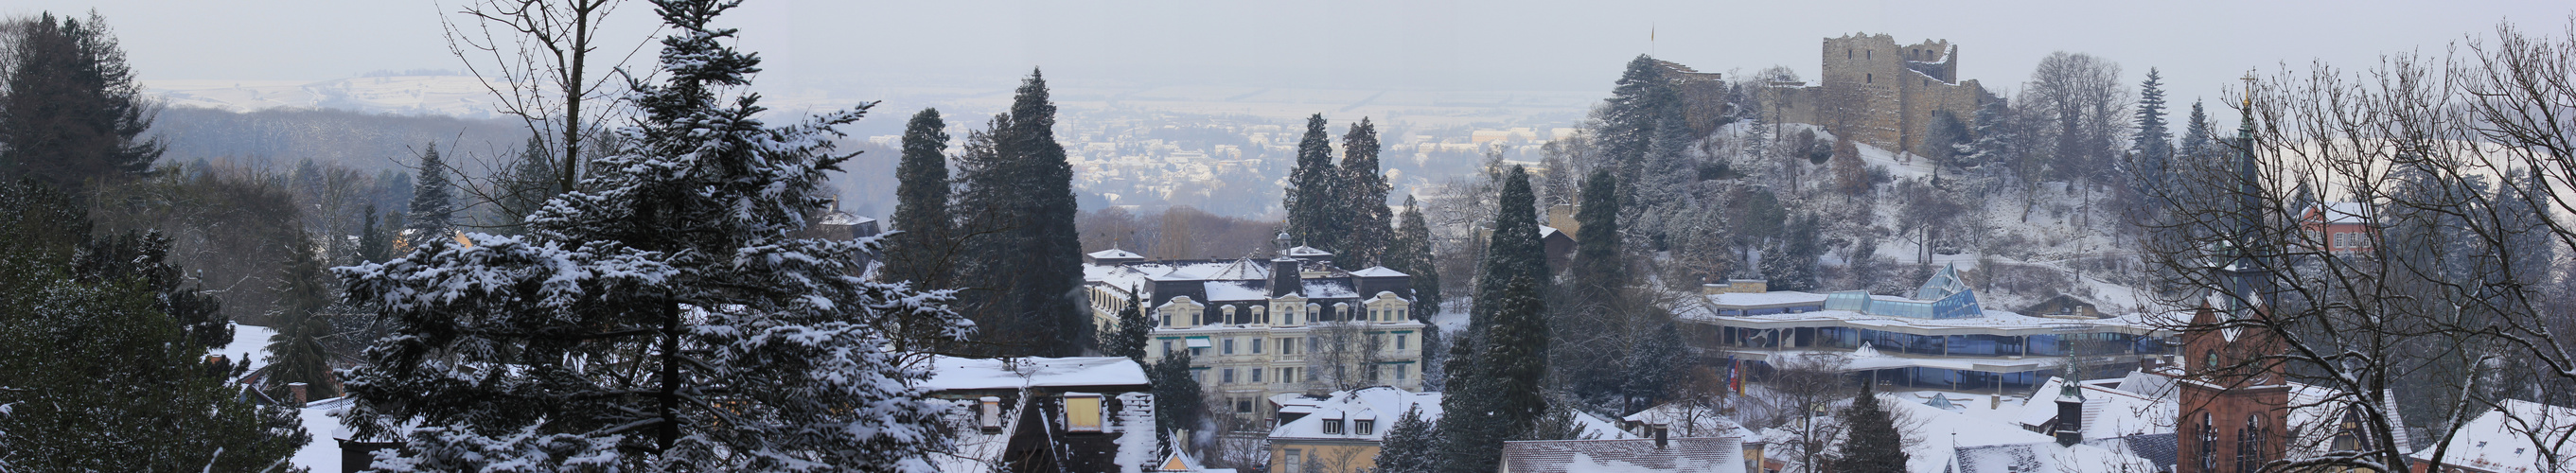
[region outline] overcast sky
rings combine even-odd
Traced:
[[[1946,38],[1961,47],[1960,75],[1999,89],[2015,89],[2041,57],[2058,50],[2095,54],[2124,66],[2126,83],[2139,81],[2148,67],[2162,68],[2180,109],[2195,97],[2216,98],[2249,68],[2274,69],[2284,61],[2302,67],[2314,58],[2360,68],[2391,51],[2438,51],[2455,38],[2491,32],[2501,20],[2552,36],[2565,34],[2572,6],[2560,1],[2017,1],[1473,1],[1301,0],[1254,2],[1189,0],[1021,1],[958,0],[889,2],[752,0],[722,21],[745,30],[742,45],[769,58],[763,89],[858,92],[881,86],[934,85],[1006,86],[1033,66],[1042,66],[1058,86],[1201,85],[1368,89],[1607,91],[1624,61],[1641,52],[1719,73],[1786,64],[1810,79],[1816,74],[1821,38],[1859,32],[1892,34],[1901,43]],[[439,2],[379,0],[15,0],[0,13],[99,11],[115,29],[143,79],[324,80],[382,69],[461,69],[441,36]],[[632,1],[614,17],[614,36],[637,39],[651,31],[650,5]]]

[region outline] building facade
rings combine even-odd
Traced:
[[[1093,253],[1086,267],[1086,286],[1096,325],[1109,326],[1128,304],[1136,304],[1155,325],[1148,343],[1146,361],[1158,363],[1176,353],[1187,351],[1199,383],[1222,396],[1208,400],[1227,408],[1218,409],[1252,421],[1272,418],[1267,397],[1280,394],[1307,394],[1383,385],[1414,392],[1421,389],[1422,335],[1428,325],[1409,317],[1414,298],[1408,275],[1379,266],[1350,272],[1331,265],[1331,253],[1301,246],[1289,247],[1283,234],[1280,251],[1266,262],[1249,258],[1230,261],[1148,261],[1127,251],[1111,250]]]
[[[1849,362],[1843,368],[1891,385],[1962,391],[2029,392],[2075,362],[2088,372],[2116,373],[2171,352],[2165,340],[2174,334],[2142,313],[2113,317],[2042,317],[1986,310],[1953,269],[1943,268],[1909,296],[1874,295],[1855,290],[1824,294],[1789,291],[1762,291],[1763,282],[1739,280],[1704,286],[1704,296],[1676,309],[1678,320],[1684,323],[1686,340],[1701,348],[1750,364],[1757,375],[1772,364],[1814,353],[1840,354]]]

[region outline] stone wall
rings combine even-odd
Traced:
[[[1822,73],[1815,83],[1774,84],[1767,91],[1763,113],[1775,122],[1814,124],[1883,149],[1928,153],[1927,139],[1938,112],[1946,112],[1969,119],[1988,96],[1976,80],[1956,80],[1957,47],[1938,39],[1913,45],[1898,45],[1890,35],[1853,35],[1822,40]]]

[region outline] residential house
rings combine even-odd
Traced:
[[[2576,470],[2576,431],[2576,408],[2554,406],[2519,400],[2505,400],[2501,407],[2493,409],[2464,424],[2445,442],[2428,446],[2410,455],[2414,462],[2409,469],[2417,473],[2426,473],[2436,453],[2441,454],[2441,471],[2456,473],[2529,473]],[[2350,440],[2340,437],[2334,440],[2337,446],[2350,445]]]
[[[953,450],[936,454],[933,459],[941,471],[951,473],[1011,472],[1016,473],[1109,472],[1154,466],[1161,447],[1154,431],[1152,387],[1141,365],[1125,357],[1013,358],[985,359],[936,356],[929,360],[933,376],[920,384],[932,398],[949,400],[959,407],[948,422],[955,435]]]

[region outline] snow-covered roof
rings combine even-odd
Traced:
[[[1521,441],[1505,442],[1501,471],[1508,473],[1637,473],[1660,472],[1701,473],[1738,473],[1746,471],[1741,439],[1733,437],[1711,438],[1670,438],[1669,446],[1661,447],[1652,439]]]
[[[869,222],[875,222],[876,220],[872,218],[854,215],[846,212],[832,211],[824,214],[819,223],[825,225],[857,225]]]
[[[312,441],[299,448],[291,458],[294,465],[308,468],[311,473],[338,473],[343,471],[342,452],[336,439],[350,439],[350,433],[340,421],[338,415],[346,411],[352,401],[344,397],[309,402],[297,413],[302,426],[312,437]]]
[[[1956,448],[1953,458],[1938,459],[1956,461],[1956,468],[1921,469],[1919,462],[1909,459],[1909,467],[1916,472],[1945,471],[1959,473],[2098,472],[2104,473],[2158,471],[2153,463],[2141,457],[2088,444],[2065,446],[2053,441]]]
[[[2369,208],[2361,202],[2324,202],[2312,206],[2306,211],[2311,215],[2304,217],[2313,220],[2321,220],[2325,223],[2334,224],[2352,224],[2367,223]]]
[[[1202,283],[1209,302],[1232,301],[1254,301],[1267,300],[1268,294],[1265,290],[1253,287],[1240,281],[1207,281]]]
[[[1763,308],[1793,306],[1821,306],[1826,297],[1822,294],[1794,291],[1772,291],[1757,293],[1730,293],[1710,294],[1705,296],[1707,301],[1721,309]]]
[[[1251,280],[1266,279],[1270,277],[1271,273],[1269,265],[1246,258],[1236,260],[1219,267],[1203,279],[1224,280]]]
[[[1354,276],[1363,277],[1387,277],[1410,276],[1404,273],[1387,268],[1383,266],[1373,266],[1369,268],[1350,273]]]
[[[1145,257],[1138,254],[1121,249],[1113,248],[1111,249],[1089,253],[1088,256],[1097,259],[1141,259]]]
[[[1408,409],[1419,409],[1419,416],[1426,421],[1435,422],[1441,417],[1441,393],[1414,393],[1391,387],[1380,386],[1348,391],[1338,391],[1319,401],[1289,393],[1273,396],[1272,401],[1286,407],[1302,405],[1311,409],[1313,413],[1275,427],[1268,437],[1275,439],[1291,438],[1312,439],[1345,439],[1380,441]],[[1354,419],[1361,411],[1377,414],[1374,429],[1364,436],[1350,427],[1342,428],[1338,434],[1324,434],[1323,423],[1329,420]]]
[[[1715,408],[1683,401],[1678,401],[1655,406],[1624,417],[1623,422],[1665,426],[1669,434],[1676,437],[1724,437],[1728,436],[1752,440],[1757,434],[1730,419]]]
[[[1288,249],[1287,255],[1294,257],[1326,257],[1333,256],[1333,253],[1310,247],[1301,245]]]
[[[2457,465],[2500,473],[2518,473],[2542,471],[2565,471],[2576,468],[2576,460],[2569,450],[2576,447],[2576,440],[2571,440],[2571,432],[2576,432],[2576,408],[2553,406],[2526,401],[2507,399],[2500,408],[2492,409],[2462,425],[2451,440],[2443,458],[2445,465]],[[2556,439],[2550,450],[2562,455],[2554,469],[2546,467],[2534,437]],[[2432,445],[2409,456],[2418,460],[2429,460],[2442,445]]]
[[[1303,281],[1303,296],[1310,299],[1355,298],[1361,297],[1346,281],[1329,279],[1309,279]]]
[[[2331,437],[2336,434],[2342,416],[2349,408],[2345,401],[2355,400],[2359,396],[2348,396],[2338,389],[2291,381],[2288,402],[2290,409],[2285,420],[2301,437],[2292,444],[2293,455],[2313,456],[2331,445]],[[2405,425],[2393,391],[2383,392],[2385,403],[2379,408],[2397,425]],[[2396,445],[2412,445],[2411,440],[2403,428],[2391,433]]]
[[[1982,317],[1935,319],[1876,315],[1846,310],[1828,310],[1808,312],[1736,316],[1732,315],[1715,315],[1705,307],[1676,306],[1676,320],[1758,329],[1833,326],[1868,329],[1920,335],[2036,335],[2113,332],[2137,335],[2168,335],[2172,331],[2156,324],[2148,315],[2132,314],[2108,318],[2079,320],[2028,316],[2006,311],[1985,310]]]
[[[2026,468],[2011,471],[2154,471],[2152,467],[2120,469],[2124,466],[2149,464],[2146,460],[2090,445],[2059,446],[2053,436],[2028,431],[2019,426],[1987,417],[1974,416],[1912,402],[1883,398],[1880,404],[1913,426],[1907,437],[1922,440],[1907,445],[1908,471],[1919,473],[2006,471],[2002,466],[2023,465],[2025,461],[2043,461],[2052,469],[2038,470]],[[2034,457],[2047,457],[2043,460],[2028,460]]]
[[[1077,357],[1055,358],[1035,357],[1004,359],[937,356],[931,362],[934,370],[931,378],[919,385],[930,391],[1004,389],[1041,387],[1114,386],[1142,386],[1150,383],[1141,366],[1133,360],[1123,357]]]
[[[1562,233],[1565,233],[1560,230],[1551,226],[1545,226],[1543,225],[1539,227],[1541,240],[1550,236]],[[1572,238],[1572,234],[1567,234],[1568,238]]]

